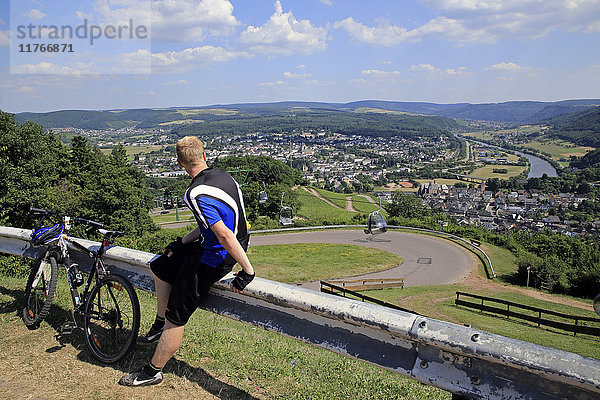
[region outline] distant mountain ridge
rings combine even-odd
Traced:
[[[276,113],[291,112],[298,108],[321,111],[356,112],[381,110],[461,119],[511,123],[532,123],[562,115],[588,109],[595,106],[600,106],[600,99],[570,100],[555,102],[515,101],[500,103],[473,104],[467,103],[442,104],[423,102],[401,102],[377,100],[368,100],[340,103],[290,101],[267,103],[247,103],[190,107],[177,107],[156,109],[96,110],[66,110],[41,113],[18,113],[15,118],[20,122],[31,121],[48,128],[60,128],[71,127],[85,129],[105,129],[131,127],[150,127],[166,123],[204,122],[232,118],[236,118],[228,115],[216,115],[209,110],[220,109],[245,113],[259,117]],[[185,114],[185,110],[194,110],[194,113]]]

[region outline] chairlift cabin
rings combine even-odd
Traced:
[[[279,218],[280,223],[285,226],[293,225],[294,224],[293,217],[293,211],[291,207],[283,205],[283,197],[285,193],[282,193],[281,202],[281,208]]]
[[[268,197],[266,192],[265,191],[261,191],[260,193],[259,191],[259,203],[262,204],[266,203],[268,201]]]
[[[265,190],[260,191],[258,195],[259,197],[259,204],[263,204],[267,202],[268,200],[268,196],[266,190],[266,188],[263,183],[264,189]]]
[[[387,224],[383,216],[380,212],[381,208],[381,198],[379,198],[380,204],[379,210],[370,213],[368,217],[367,226],[364,232],[367,234],[378,234],[383,233],[387,231]]]

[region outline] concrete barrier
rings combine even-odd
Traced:
[[[212,288],[202,308],[352,357],[371,363],[453,393],[456,397],[480,399],[573,399],[590,400],[600,398],[600,360],[590,358],[513,339],[467,327],[322,293],[294,286],[257,278],[247,287],[243,295],[228,290],[231,274]],[[113,246],[106,254],[106,264],[125,273],[136,286],[149,291],[153,286],[147,264],[156,255]],[[0,252],[34,258],[40,249],[31,248],[27,241],[30,231],[16,228],[0,227]],[[94,242],[78,240],[89,248],[100,244]],[[87,255],[79,254],[80,266]]]

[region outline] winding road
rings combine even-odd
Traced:
[[[315,243],[350,244],[375,248],[396,254],[403,258],[403,263],[391,269],[366,275],[355,276],[357,278],[404,278],[404,286],[409,287],[450,284],[458,282],[465,278],[474,267],[474,262],[469,252],[463,248],[447,240],[429,236],[400,232],[388,232],[377,235],[367,235],[359,230],[330,230],[326,231],[302,232],[271,235],[253,235],[250,240],[250,246],[256,246],[274,244]],[[316,290],[320,288],[319,281],[302,283],[300,286]]]

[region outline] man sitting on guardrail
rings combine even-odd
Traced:
[[[149,264],[154,275],[157,299],[157,317],[148,334],[140,339],[140,343],[158,343],[151,361],[138,371],[124,376],[120,379],[119,384],[127,386],[147,386],[161,383],[163,379],[162,368],[178,349],[181,343],[185,325],[213,284],[231,271],[236,262],[242,267],[230,285],[231,290],[240,293],[255,276],[253,268],[246,254],[249,236],[242,194],[237,183],[227,172],[207,166],[203,143],[196,137],[188,136],[179,140],[176,145],[178,163],[193,180],[185,194],[184,200],[193,213],[199,225],[184,237],[167,245],[162,255]]]

